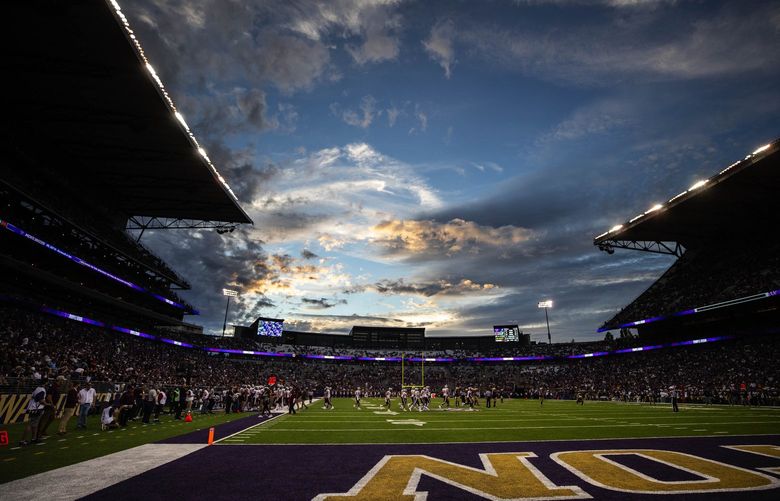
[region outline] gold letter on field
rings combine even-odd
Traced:
[[[767,475],[719,462],[684,453],[671,451],[637,449],[639,450],[600,450],[559,452],[552,454],[551,458],[584,480],[596,486],[623,492],[656,494],[721,492],[765,489],[778,487],[778,480]],[[687,472],[702,477],[697,480],[675,481],[664,481],[656,479],[610,459],[622,455],[637,455]]]
[[[418,492],[417,487],[423,474],[468,492],[490,499],[498,500],[547,499],[582,499],[591,497],[576,486],[556,486],[525,459],[536,455],[529,452],[513,453],[479,454],[484,469],[478,469],[422,455],[387,455],[346,493],[321,494],[313,499],[317,501],[351,498],[355,500],[401,500],[418,501],[426,499],[428,492]]]

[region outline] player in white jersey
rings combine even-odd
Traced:
[[[358,409],[359,410],[361,410],[360,399],[361,399],[361,395],[362,393],[360,388],[358,387],[355,391],[354,395],[355,401],[354,407]]]
[[[409,409],[407,404],[408,394],[406,389],[402,388],[400,395],[400,407],[405,411],[409,411]]]
[[[441,392],[442,398],[443,400],[439,407],[440,408],[445,408],[443,407],[449,408],[450,404],[449,389],[447,385],[445,385]]]
[[[389,387],[385,394],[385,405],[389,411],[391,404],[392,389],[390,388]]]
[[[416,406],[419,410],[419,396],[420,392],[417,388],[413,388],[411,392],[411,401],[410,410],[415,408]]]
[[[425,411],[429,410],[428,406],[430,399],[430,391],[428,387],[425,387],[421,392],[420,398],[421,402],[421,407],[420,411],[427,410]]]
[[[327,410],[331,410],[334,408],[331,401],[331,387],[327,386],[324,391],[324,404],[323,408]]]
[[[464,404],[469,406],[470,410],[473,410],[474,404],[474,400],[473,391],[471,387],[466,388],[466,393],[465,400]]]

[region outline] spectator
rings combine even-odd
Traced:
[[[86,429],[86,425],[87,417],[91,408],[94,407],[96,391],[92,387],[90,382],[85,382],[83,387],[78,394],[79,414],[77,428]]]
[[[63,435],[67,433],[67,426],[68,422],[75,412],[78,402],[78,384],[70,384],[66,394],[66,398],[63,411],[60,420],[58,432],[58,435]]]
[[[26,413],[28,420],[19,446],[24,446],[30,443],[35,444],[41,442],[38,434],[39,424],[44,408],[44,403],[46,396],[46,390],[43,386],[39,386],[34,389],[32,393],[26,409]],[[26,441],[28,436],[30,436],[30,442]]]

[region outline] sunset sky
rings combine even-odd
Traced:
[[[540,299],[554,299],[550,317],[553,341],[597,339],[596,328],[639,294],[673,262],[671,257],[628,251],[607,255],[591,245],[594,236],[715,173],[780,134],[780,3],[752,2],[604,0],[450,1],[340,0],[331,1],[127,0],[121,3],[149,58],[219,171],[226,177],[255,224],[221,236],[214,231],[146,233],[142,240],[194,285],[184,296],[203,314],[195,320],[211,332],[221,332],[225,286],[241,291],[229,321],[249,325],[257,316],[284,317],[288,329],[346,333],[353,324],[425,326],[431,334],[492,334],[493,324],[517,323],[536,340],[547,339],[543,312],[535,307]]]

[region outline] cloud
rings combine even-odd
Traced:
[[[629,102],[628,100],[619,98],[611,98],[590,103],[573,111],[570,115],[560,122],[551,130],[540,138],[540,142],[576,140],[615,132],[626,133],[630,127],[635,125],[639,121],[636,117],[640,114],[636,109],[636,101]]]
[[[362,37],[362,43],[355,45],[349,44],[345,47],[357,64],[375,63],[383,61],[397,59],[400,51],[400,41],[397,33],[401,27],[401,17],[396,14],[391,14],[385,5],[379,5],[372,9],[366,9],[361,12],[361,24],[358,32]]]
[[[437,209],[443,205],[438,193],[430,188],[427,182],[416,173],[417,168],[380,153],[367,143],[351,143],[344,146],[327,148],[308,153],[279,165],[277,175],[263,186],[263,190],[256,195],[248,212],[258,227],[263,229],[264,241],[271,243],[311,239],[327,250],[339,248],[350,242],[365,241],[370,235],[370,228],[392,215],[404,217],[412,212]]]
[[[338,299],[330,300],[326,298],[313,299],[304,297],[300,299],[305,307],[317,309],[329,309],[334,307],[338,305],[346,305],[347,301],[343,299]]]
[[[311,251],[307,249],[303,249],[301,252],[301,257],[306,260],[310,260],[319,257],[318,255]]]
[[[581,6],[605,6],[617,8],[632,7],[643,7],[654,8],[663,4],[674,4],[679,0],[512,0],[517,5],[526,5],[530,6],[539,5]]]
[[[494,284],[486,283],[480,284],[464,278],[454,283],[443,279],[438,281],[423,283],[408,283],[401,279],[394,280],[384,279],[370,286],[371,289],[381,294],[391,295],[404,294],[420,295],[425,297],[442,296],[459,296],[469,294],[479,293],[496,290],[498,287]]]
[[[449,256],[461,253],[475,254],[487,249],[499,249],[517,245],[532,238],[531,232],[523,228],[510,225],[498,227],[485,226],[457,218],[444,223],[431,220],[389,220],[383,221],[373,227],[371,240],[374,244],[390,254],[410,256],[422,255],[437,256]]]
[[[444,70],[446,79],[451,78],[451,72],[452,68],[455,63],[455,52],[453,47],[455,32],[454,22],[451,20],[444,20],[436,23],[431,30],[428,38],[422,42],[423,46],[429,57],[440,65]]]
[[[358,110],[348,108],[344,109],[337,103],[333,103],[330,107],[332,113],[343,120],[346,124],[366,129],[371,125],[377,113],[376,106],[377,101],[370,95],[362,97]]]
[[[418,122],[418,127],[412,127],[409,131],[409,135],[415,134],[419,132],[424,132],[427,130],[428,122],[428,117],[427,113],[423,112],[418,104],[415,105],[414,116]]]
[[[780,6],[760,3],[748,12],[728,4],[718,9],[699,16],[693,21],[672,9],[660,9],[644,15],[630,16],[597,17],[595,21],[587,19],[575,26],[567,26],[565,30],[530,27],[523,29],[507,29],[492,25],[472,25],[456,32],[456,42],[468,47],[470,55],[508,69],[512,69],[544,79],[562,83],[592,86],[614,86],[630,82],[685,80],[709,77],[737,76],[746,72],[771,72],[780,62],[777,51],[766,51],[767,46],[780,44],[780,32],[777,21],[780,17]],[[609,2],[614,6],[638,4],[640,2]]]
[[[394,106],[384,111],[387,113],[388,122],[388,126],[392,128],[395,124],[399,115],[400,115],[402,111]]]

